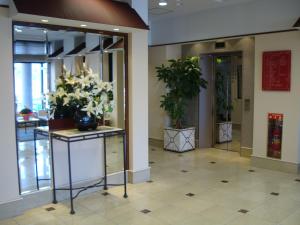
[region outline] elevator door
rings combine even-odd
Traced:
[[[214,90],[213,105],[214,109],[213,111],[214,117],[213,128],[214,128],[213,137],[214,147],[220,149],[240,152],[240,145],[242,113],[242,81],[241,67],[242,57],[241,53],[226,53],[224,54],[217,54],[213,56],[213,70]]]

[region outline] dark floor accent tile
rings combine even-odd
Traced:
[[[240,209],[238,212],[245,214],[249,212],[248,210],[244,209]]]
[[[179,154],[178,157],[183,157],[183,155],[181,154]]]
[[[295,179],[296,182],[300,182],[300,179]]]
[[[107,192],[102,193],[103,196],[106,196],[111,195]]]
[[[154,164],[155,162],[154,161],[150,161],[149,164]]]
[[[216,164],[216,162],[214,161],[209,162],[212,164]]]
[[[152,148],[151,151],[156,151],[156,149]]]
[[[271,192],[273,193],[269,193],[274,196],[279,196],[279,193],[275,192]]]
[[[154,181],[151,180],[147,181],[147,183],[154,183],[152,182]]]
[[[195,196],[195,194],[191,193],[187,193],[186,196],[191,197]]]
[[[229,183],[229,181],[227,180],[223,180],[220,182],[225,183]]]
[[[151,210],[146,209],[142,209],[144,210],[139,211],[145,214],[147,214],[151,212]]]
[[[45,210],[49,212],[50,211],[52,211],[57,210],[53,207],[49,207],[45,209]]]
[[[111,153],[115,154],[118,153],[114,151]]]
[[[251,169],[247,171],[251,172],[255,172],[255,170]]]
[[[181,170],[182,173],[187,173],[189,171],[185,170]]]

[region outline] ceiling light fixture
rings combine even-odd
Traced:
[[[46,34],[47,32],[47,30],[45,30],[42,32]]]
[[[50,22],[46,19],[42,19],[41,21],[45,23],[46,23]]]
[[[158,4],[160,5],[158,6],[167,6],[168,4],[166,0],[160,0]]]
[[[112,30],[116,31],[119,31],[119,28],[115,28]]]
[[[86,24],[82,24],[79,26],[83,27],[87,27],[87,25]]]

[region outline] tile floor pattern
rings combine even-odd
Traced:
[[[152,165],[151,174],[151,183],[129,184],[129,199],[122,198],[123,187],[115,187],[108,190],[109,195],[103,195],[104,191],[101,191],[83,196],[75,200],[76,215],[70,216],[68,202],[62,202],[56,205],[52,204],[30,210],[20,216],[0,222],[1,225],[89,225],[202,225],[300,225],[300,183],[296,181],[300,176],[256,168],[251,168],[249,159],[239,157],[238,153],[212,149],[200,150],[184,153],[180,158],[177,153],[166,152],[156,147],[154,152],[150,146],[150,161],[156,162]],[[275,196],[269,193],[281,193]],[[45,210],[52,207],[56,210]],[[189,173],[181,173],[186,169]],[[221,183],[225,179],[229,183]],[[194,195],[187,196],[188,192]],[[217,163],[211,165],[212,161]],[[256,170],[250,173],[249,170]]]

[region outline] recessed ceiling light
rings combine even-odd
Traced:
[[[86,24],[82,24],[79,26],[83,27],[87,27],[87,25]]]
[[[19,33],[23,31],[22,30],[18,28],[15,28],[15,31]]]
[[[47,30],[42,31],[46,34],[47,32]]]
[[[45,23],[46,23],[50,22],[46,19],[42,19],[41,21]]]
[[[160,5],[158,6],[167,6],[168,4],[166,0],[160,0],[158,4]]]
[[[119,28],[115,28],[112,30],[116,31],[119,31]]]

